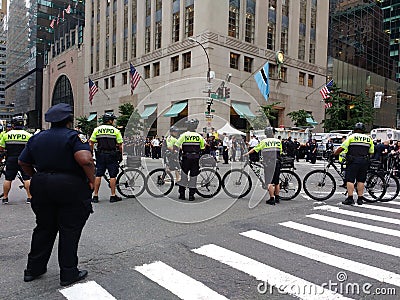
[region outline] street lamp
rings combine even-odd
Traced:
[[[198,41],[192,37],[189,37],[188,40],[192,42],[194,42],[201,46],[205,53],[207,58],[208,65],[207,78],[207,82],[210,83],[210,78],[211,80],[210,75],[211,71],[210,64],[209,56],[206,50],[202,44]]]

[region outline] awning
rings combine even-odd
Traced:
[[[142,120],[143,119],[147,119],[154,113],[157,108],[157,105],[152,105],[145,107],[145,109],[141,115]]]
[[[91,121],[95,119],[97,117],[97,113],[90,113],[89,118],[88,116],[87,121]]]
[[[255,116],[251,111],[249,105],[249,103],[246,103],[232,102],[232,106],[236,113],[242,118],[254,118]]]
[[[313,118],[314,117],[309,116],[311,117],[308,117],[306,118],[306,122],[311,125],[318,125],[318,121],[317,123]]]
[[[169,111],[164,114],[164,117],[177,117],[181,111],[182,112],[185,109],[187,105],[187,101],[183,102],[174,103],[170,109],[169,110]]]

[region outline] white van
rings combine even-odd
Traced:
[[[379,139],[383,142],[383,141],[392,140],[396,140],[396,141],[400,140],[400,130],[398,130],[391,128],[375,128],[377,129],[372,129],[370,133],[373,140],[375,140],[375,141]]]

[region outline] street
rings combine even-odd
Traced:
[[[153,213],[141,205],[154,200],[145,192],[140,199],[124,199],[116,204],[108,202],[110,191],[103,180],[99,196],[100,203],[93,205],[95,213],[90,216],[82,234],[79,250],[79,267],[90,271],[87,280],[63,289],[59,284],[59,273],[56,245],[45,276],[30,283],[23,282],[23,271],[26,265],[32,231],[35,225],[33,212],[25,202],[26,195],[15,183],[9,197],[11,203],[0,206],[0,269],[2,275],[0,281],[0,299],[186,299],[291,299],[295,296],[301,299],[397,299],[400,292],[400,230],[400,200],[349,207],[339,204],[344,198],[344,189],[338,189],[333,198],[323,202],[312,201],[302,191],[296,199],[271,206],[265,204],[266,197],[253,209],[249,209],[249,200],[261,198],[261,191],[234,202],[232,206],[225,209],[221,203],[229,203],[230,199],[225,194],[223,190],[213,199],[205,201],[216,217],[185,224],[168,221],[168,217],[163,218],[163,210],[168,211],[171,202],[157,199],[158,212]],[[296,171],[302,179],[309,170],[322,168],[322,162],[312,165],[303,161],[296,163]],[[152,169],[162,162],[153,160],[145,160]],[[224,174],[228,169],[219,162],[220,173]],[[174,199],[179,198],[175,187],[170,196]],[[196,196],[196,204],[204,201]],[[193,206],[195,220],[197,207]],[[259,190],[253,181],[253,189]]]

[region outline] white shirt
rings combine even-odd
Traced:
[[[258,145],[259,143],[259,142],[256,138],[252,138],[249,142],[249,147],[254,147]]]
[[[223,145],[224,147],[228,147],[229,145],[229,137],[227,136],[225,136],[223,140]]]
[[[160,143],[159,139],[153,139],[151,143],[153,146],[153,147],[157,147],[161,144]]]

